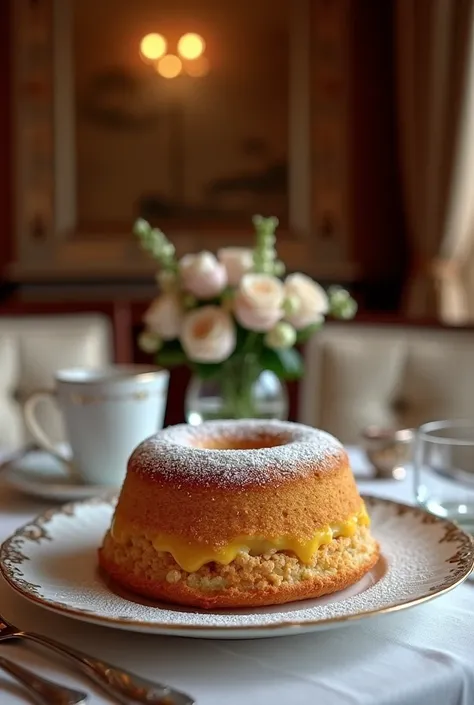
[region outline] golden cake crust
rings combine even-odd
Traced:
[[[205,424],[205,430],[179,426],[168,434],[174,439],[182,437],[208,443],[229,436],[252,443],[283,441],[285,445],[249,450],[202,450],[197,453],[175,443],[163,443],[164,432],[142,444],[131,457],[116,512],[117,521],[143,530],[161,532],[204,544],[219,546],[240,535],[263,536],[290,535],[305,541],[314,536],[315,530],[328,524],[343,521],[360,510],[361,502],[346,453],[338,441],[328,434],[297,424],[269,422],[247,422]]]
[[[219,547],[240,535],[272,537],[276,536],[291,535],[300,540],[312,539],[316,530],[329,524],[346,520],[361,509],[361,500],[348,463],[344,458],[336,469],[322,477],[298,478],[277,488],[269,486],[243,490],[195,488],[191,491],[181,487],[161,486],[154,481],[131,472],[126,477],[115,514],[116,523],[145,531],[177,536],[186,540]]]
[[[299,424],[250,421],[209,422],[196,428],[182,425],[166,429],[140,445],[132,455],[110,529],[99,552],[99,561],[103,570],[119,584],[139,594],[156,599],[205,608],[269,605],[310,598],[340,590],[359,580],[378,560],[378,547],[366,525],[367,517],[344,448],[329,434]],[[253,539],[257,540],[257,549],[245,548]],[[315,546],[305,553],[300,546]]]

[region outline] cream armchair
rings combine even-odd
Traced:
[[[17,447],[26,440],[21,405],[24,398],[34,389],[52,389],[54,374],[57,369],[72,366],[97,366],[111,363],[113,359],[112,326],[106,317],[93,314],[68,314],[70,315],[42,316],[0,317],[0,449]],[[60,441],[63,437],[58,412],[46,403],[38,409],[38,415],[45,427]]]
[[[430,420],[444,418],[474,418],[474,330],[424,328],[352,323],[348,324],[329,324],[311,340],[306,349],[306,374],[301,388],[299,406],[299,418],[302,422],[328,430],[346,443],[357,443],[362,428],[369,424],[385,425],[393,427],[413,427]]]

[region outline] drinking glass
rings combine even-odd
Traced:
[[[414,455],[414,469],[415,493],[417,502],[427,510],[435,515],[453,520],[474,535],[474,420],[445,420],[427,423],[419,427],[416,435]]]

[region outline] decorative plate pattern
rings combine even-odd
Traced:
[[[3,574],[12,587],[27,598],[47,608],[82,620],[129,630],[205,638],[249,638],[275,636],[334,627],[368,616],[387,613],[421,603],[447,592],[465,579],[474,567],[474,541],[453,523],[426,513],[421,509],[374,497],[364,497],[372,520],[372,531],[381,545],[382,556],[375,568],[358,583],[347,590],[321,598],[272,607],[221,611],[206,611],[148,601],[115,588],[100,575],[97,568],[97,550],[110,523],[115,501],[113,497],[98,497],[50,510],[16,532],[1,548],[0,565]]]

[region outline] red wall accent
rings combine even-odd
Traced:
[[[11,260],[13,239],[11,235],[12,225],[12,205],[11,154],[12,133],[11,116],[11,68],[10,45],[10,0],[0,0],[0,282],[6,264]]]

